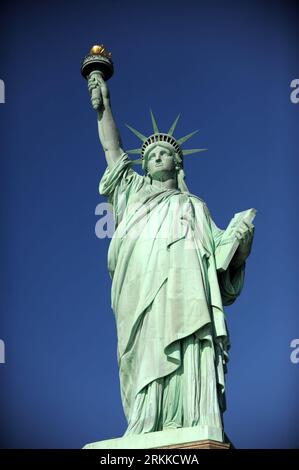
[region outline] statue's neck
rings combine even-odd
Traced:
[[[176,178],[171,178],[164,181],[154,179],[153,178],[151,183],[154,188],[162,190],[167,189],[177,189],[178,187]]]

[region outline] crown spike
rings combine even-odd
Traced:
[[[154,133],[159,133],[159,131],[156,120],[155,119],[154,115],[151,109],[150,108],[150,112],[153,128]]]
[[[130,130],[143,142],[148,138],[142,134],[134,128],[127,124],[125,124],[129,129]]]
[[[197,130],[195,131],[194,131],[187,135],[177,140],[178,144],[180,145],[187,141],[188,140],[195,134],[199,131]]]
[[[208,149],[204,148],[202,149],[193,149],[183,150],[182,152],[184,156],[187,155],[193,154],[205,151]]]
[[[178,114],[178,115],[168,131],[167,134],[172,136],[177,124],[180,117],[180,114]]]
[[[131,154],[141,154],[141,150],[142,150],[141,148],[137,148],[137,149],[126,150],[126,153]]]
[[[130,165],[136,165],[134,164],[138,165],[141,165],[143,163],[141,158],[139,159],[131,160]]]

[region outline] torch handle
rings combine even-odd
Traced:
[[[102,99],[100,86],[99,86],[91,90],[91,101],[93,109],[96,110],[96,111],[100,109],[102,103]],[[97,70],[90,72],[89,78],[91,78],[93,76],[101,76],[103,79],[103,74],[99,71]]]

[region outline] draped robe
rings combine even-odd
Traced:
[[[216,226],[205,203],[198,197],[178,189],[161,189],[152,185],[148,178],[133,171],[129,158],[124,154],[112,169],[107,168],[100,182],[100,193],[107,196],[113,208],[115,231],[108,250],[108,268],[112,281],[111,300],[116,322],[118,342],[118,358],[122,403],[128,423],[126,435],[161,430],[167,428],[206,425],[222,429],[222,415],[225,409],[225,376],[229,345],[229,340],[223,305],[230,305],[240,293],[243,286],[245,263],[235,271],[229,266],[225,272],[216,271],[215,249],[221,242],[223,231]]]

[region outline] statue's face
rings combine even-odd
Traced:
[[[157,180],[164,181],[175,176],[175,169],[174,152],[167,148],[159,145],[158,145],[150,151],[148,156],[147,163],[147,170],[152,178]]]

